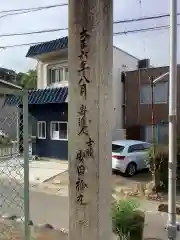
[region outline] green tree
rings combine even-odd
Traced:
[[[38,71],[31,69],[26,73],[19,72],[16,77],[16,83],[21,86],[25,88],[26,89],[30,90],[38,88],[37,87],[37,72]]]
[[[16,74],[16,84],[22,86],[22,79],[25,73],[21,72],[20,72]]]

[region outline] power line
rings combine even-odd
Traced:
[[[114,21],[114,24],[118,24],[125,23],[135,22],[149,20],[157,19],[162,18],[168,17],[171,15],[169,14],[162,14],[164,15],[159,15],[146,17],[136,18],[131,19],[121,20]],[[177,13],[177,17],[178,15],[179,17],[180,13]]]
[[[67,28],[57,28],[53,29],[48,29],[33,31],[29,32],[25,32],[13,33],[1,34],[0,37],[5,37],[20,36],[36,34],[48,33],[52,32],[65,31],[69,29]],[[169,28],[169,25],[162,25],[160,26],[145,28],[130,30],[118,32],[114,32],[113,35],[121,35],[131,33],[143,32],[155,30],[159,30]]]
[[[2,46],[0,46],[0,49],[4,49],[18,47],[29,46],[39,44],[44,43],[42,40],[41,42],[37,42],[25,43],[12,45]]]
[[[0,14],[14,12],[29,11],[38,10],[47,9],[59,7],[64,6],[68,6],[68,4],[66,3],[61,3],[63,4],[59,4],[51,5],[43,6],[28,8],[22,8],[16,9],[4,10],[0,11]]]
[[[68,30],[68,28],[59,28],[55,29],[48,29],[35,31],[29,32],[16,33],[12,33],[4,34],[0,35],[0,37],[6,37],[19,36],[28,35],[37,34],[48,33],[52,32],[63,31]]]
[[[42,10],[46,9],[55,8],[57,7],[68,6],[68,3],[61,3],[63,4],[59,4],[43,6],[28,8],[22,8],[16,9],[4,10],[0,11],[0,14],[7,13],[15,12],[34,11]],[[149,20],[168,17],[171,15],[169,14],[159,14],[161,15],[151,16],[150,16],[138,18],[131,19],[121,20],[114,21],[115,24],[122,23],[134,22],[139,21]],[[180,13],[177,13],[178,17],[180,14]]]
[[[117,36],[115,35],[120,35],[132,33],[143,32],[158,30],[161,30],[166,29],[170,27],[169,25],[164,25],[160,26],[147,28],[143,28],[139,29],[129,30],[121,32],[117,32],[113,33],[113,35]],[[177,24],[178,28],[180,25],[180,24]]]
[[[13,9],[0,11],[0,14],[4,13],[8,13],[7,14],[0,16],[0,18],[3,18],[8,16],[19,15],[21,14],[34,12],[48,9],[60,7],[67,6],[69,5],[66,3],[61,3],[63,4],[59,4],[43,6],[31,8],[27,8]],[[158,19],[168,17],[171,15],[167,14],[160,14],[162,15],[151,16],[129,19],[122,20],[118,20],[114,21],[114,24],[118,24],[127,23],[135,22],[149,20]],[[180,14],[180,13],[177,13],[178,17]]]
[[[4,15],[0,16],[0,18],[9,17],[7,16],[21,15],[26,13],[30,13],[39,11],[46,10],[52,8],[66,6],[69,4],[60,4],[58,5],[53,5],[48,7],[34,8],[29,8],[29,10],[24,10],[17,12],[8,13]],[[135,22],[150,20],[158,19],[167,17],[171,16],[169,14],[165,14],[163,15],[152,16],[146,17],[137,18],[122,20],[117,20],[112,23],[116,24],[119,24]],[[178,15],[179,17],[180,13],[177,13],[177,17]],[[1,14],[1,10],[0,12]]]
[[[8,14],[5,14],[1,16],[0,17],[1,18],[7,17],[9,16],[22,15],[22,14],[35,12],[49,9],[59,7],[67,6],[69,4],[59,4],[55,5],[51,5],[43,7],[31,8],[17,9],[4,11],[0,11],[0,14],[8,12],[6,13]]]
[[[126,31],[118,32],[113,33],[114,36],[127,34],[131,33],[144,32],[148,31],[161,30],[166,29],[170,27],[169,25],[161,25],[163,26],[156,27],[146,28],[131,30]],[[12,48],[17,47],[29,46],[43,43],[45,42],[43,41],[39,42],[35,42],[25,43],[12,45],[0,46],[0,49]],[[63,28],[65,29],[53,29],[48,31],[52,31],[51,32],[56,30],[58,31],[63,30],[67,30],[67,28]],[[180,24],[177,24],[178,28],[180,25]],[[45,30],[40,31],[43,32],[41,31],[46,32]]]
[[[24,11],[20,12],[10,13],[0,16],[0,20],[1,19],[5,17],[11,16],[20,15],[27,13],[39,11],[41,10],[31,10],[29,11]],[[43,9],[42,8],[42,10],[43,10]]]

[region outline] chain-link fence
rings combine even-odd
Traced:
[[[13,95],[10,96],[6,94],[1,93],[0,96],[0,215],[2,216],[6,215],[11,218],[17,218],[25,223],[24,234],[25,232],[25,239],[29,239],[29,231],[28,227],[29,215],[29,184],[28,180],[29,176],[28,151],[28,97]],[[6,228],[0,229],[0,239],[16,239],[9,235],[11,231],[9,226]],[[18,98],[21,100],[18,105],[14,105],[9,99]],[[19,93],[22,94],[22,91]]]

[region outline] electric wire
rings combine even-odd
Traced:
[[[114,21],[114,24],[128,23],[135,22],[150,20],[158,19],[163,18],[169,17],[171,15],[169,14],[162,14],[160,15],[150,16],[137,18],[122,20],[118,20]],[[180,13],[177,13],[177,16],[180,16]]]
[[[61,3],[63,4],[50,5],[38,7],[30,8],[13,9],[0,11],[0,15],[2,13],[8,13],[5,15],[0,16],[0,18],[7,16],[19,14],[27,13],[35,11],[39,11],[52,8],[59,7],[68,6],[68,4],[66,3]],[[68,30],[68,28],[57,28],[53,29],[46,29],[33,31],[25,32],[0,34],[0,37],[5,37],[20,36],[36,34],[51,33],[53,32],[64,31]],[[121,35],[125,35],[135,33],[143,32],[161,30],[170,28],[169,27],[169,25],[163,25],[159,26],[144,28],[130,30],[122,31],[118,31],[113,33],[114,36]],[[134,22],[148,20],[156,19],[165,17],[169,17],[169,14],[163,14],[159,15],[146,17],[143,17],[131,19],[123,20],[119,21],[115,21],[112,23],[116,24]],[[18,44],[4,46],[0,46],[0,49],[3,49],[15,47],[26,46],[43,43],[45,41],[40,41],[42,42],[34,42]],[[179,28],[180,24],[178,24]],[[180,13],[177,14],[180,15]]]
[[[170,27],[169,25],[163,25],[165,26],[154,27],[150,28],[138,29],[126,31],[121,32],[117,32],[113,33],[114,36],[121,35],[126,34],[124,35],[131,33],[144,32],[157,30],[161,30],[166,29]],[[38,42],[34,42],[26,43],[16,44],[12,45],[0,46],[0,49],[12,48],[17,47],[29,46],[33,45],[40,44],[44,43],[44,41],[40,41]],[[180,24],[177,25],[179,28]],[[65,30],[64,28],[63,30]],[[1,34],[0,36],[1,38]],[[49,41],[51,41],[50,39]]]
[[[15,12],[28,11],[41,10],[53,8],[67,6],[69,5],[66,3],[61,3],[63,4],[59,4],[51,5],[43,6],[28,8],[22,8],[16,9],[4,10],[0,11],[0,14],[5,13],[11,13]]]
[[[9,16],[17,15],[21,14],[34,12],[54,8],[66,6],[68,6],[68,4],[66,3],[61,3],[63,4],[59,4],[43,6],[31,8],[24,8],[16,9],[4,10],[0,11],[0,14],[4,13],[8,13],[7,14],[0,16],[0,18],[3,18]],[[170,14],[158,14],[160,15],[150,16],[146,16],[138,18],[129,19],[121,20],[117,20],[112,23],[116,24],[129,23],[134,22],[150,20],[156,19],[165,18],[170,16]],[[180,13],[177,13],[177,17],[178,15],[179,17]]]
[[[39,34],[55,32],[62,31],[66,31],[69,29],[67,28],[57,28],[53,29],[45,29],[34,31],[24,32],[14,33],[0,34],[0,37],[4,37],[21,36],[28,35]],[[160,25],[162,26],[158,26],[152,27],[144,28],[129,30],[121,31],[117,32],[119,31],[113,33],[114,36],[119,35],[125,35],[131,33],[145,32],[149,31],[158,30],[166,29],[170,27],[169,25]],[[178,28],[180,25],[180,24],[178,24]]]

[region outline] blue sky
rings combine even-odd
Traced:
[[[159,66],[169,64],[169,29],[164,30],[145,32],[114,36],[114,45],[115,45],[132,54],[140,58],[150,58],[151,64]],[[68,7],[66,6],[38,12],[20,15],[12,16],[4,18],[0,18],[0,34],[19,32],[23,32],[54,28],[63,28],[68,26]],[[153,15],[169,13],[169,0],[141,0],[141,5],[139,0],[114,0],[114,20],[121,20]],[[36,62],[37,61],[25,58],[28,47],[20,47],[18,48],[0,49],[0,66],[4,67],[11,68],[17,71],[26,71],[30,68],[35,67]],[[35,35],[20,36],[14,37],[0,37],[0,46],[11,45],[31,42],[51,40],[67,35],[67,31],[62,31],[60,32],[39,34]],[[43,0],[39,1],[35,0],[28,1],[20,0],[9,0],[7,1],[1,1],[1,5],[0,10],[34,7],[50,5],[69,2],[66,0]],[[169,18],[162,18],[162,19],[132,23],[118,24],[114,26],[114,31],[123,31],[169,24]],[[180,64],[180,49],[178,45],[178,61]],[[178,12],[180,12],[180,1],[179,1]],[[179,35],[180,31],[180,27],[178,30],[178,38],[180,39]],[[178,19],[180,24],[180,16]]]

